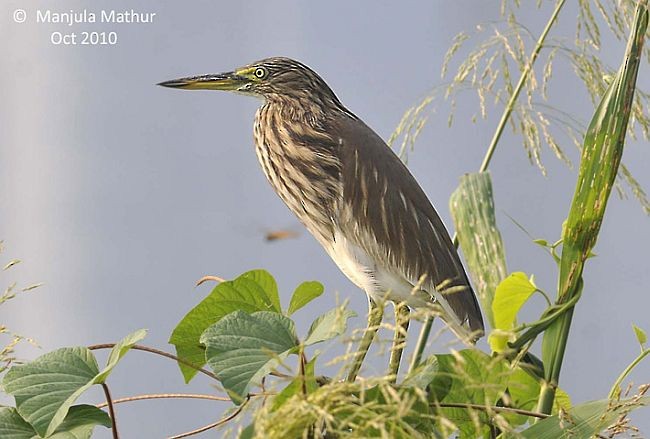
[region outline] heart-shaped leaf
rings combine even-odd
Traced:
[[[514,328],[517,314],[521,308],[525,303],[537,289],[524,272],[515,272],[506,278],[497,286],[492,305],[492,309],[495,329],[488,339],[491,347],[494,352],[501,352],[507,347],[507,343],[511,335],[508,331]]]
[[[29,423],[40,436],[50,435],[63,421],[70,407],[78,397],[82,393],[92,385],[94,379],[99,373],[97,362],[91,351],[83,347],[62,348],[43,355],[30,363],[12,367],[6,374],[3,380],[3,385],[6,392],[14,396],[18,413]]]
[[[37,435],[31,425],[22,418],[15,408],[11,407],[2,407],[0,410],[0,437],[7,439],[31,439]]]
[[[200,342],[200,337],[206,329],[233,311],[241,310],[250,313],[258,311],[268,311],[281,312],[277,286],[272,276],[264,270],[254,270],[243,274],[233,281],[223,282],[216,286],[210,294],[187,314],[178,324],[171,335],[169,342],[174,345],[178,356],[199,367],[205,365],[205,349]],[[196,375],[197,370],[179,362],[180,369],[187,383]]]
[[[274,278],[268,271],[261,269],[248,271],[239,277],[250,279],[256,282],[262,289],[268,299],[268,303],[272,304],[272,310],[280,313],[282,312],[277,284]]]
[[[107,366],[100,372],[95,358],[91,351],[84,347],[62,348],[43,355],[29,363],[12,367],[6,374],[3,380],[3,386],[6,392],[14,396],[18,413],[29,423],[40,436],[51,435],[64,420],[71,406],[81,394],[93,385],[103,383],[120,359],[134,344],[145,336],[146,331],[140,330],[128,336],[117,344],[111,352]]]
[[[206,347],[206,360],[226,389],[234,403],[242,403],[252,385],[256,384],[291,353],[296,351],[299,343],[293,321],[287,317],[274,312],[262,311],[251,314],[238,310],[227,315],[206,330],[200,340]]]
[[[111,427],[111,422],[109,416],[103,411],[91,405],[78,405],[70,407],[69,411],[66,417],[49,439],[89,439],[95,426],[100,425],[106,427]],[[0,409],[0,437],[4,439],[36,439],[40,438],[32,426],[21,417],[15,408],[11,407],[4,407]]]

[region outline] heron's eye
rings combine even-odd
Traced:
[[[257,78],[262,79],[265,77],[266,77],[267,73],[266,69],[262,67],[259,67],[255,69],[254,74]]]

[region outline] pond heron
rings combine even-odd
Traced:
[[[320,76],[304,64],[288,58],[277,57],[262,60],[226,73],[201,75],[162,82],[162,86],[181,89],[222,90],[260,97],[264,102],[255,115],[254,137],[258,159],[268,180],[279,196],[324,248],[345,275],[367,294],[369,303],[368,324],[347,376],[349,381],[354,381],[383,317],[383,304],[386,300],[395,303],[396,327],[394,343],[390,358],[389,371],[392,381],[397,375],[409,320],[409,309],[432,308],[459,338],[470,343],[482,335],[484,328],[479,306],[455,247],[437,212],[407,167],[377,134],[344,106]]]

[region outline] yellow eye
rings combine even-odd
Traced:
[[[267,71],[263,67],[259,67],[255,69],[254,74],[256,78],[262,79],[267,75]]]

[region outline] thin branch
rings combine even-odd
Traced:
[[[198,434],[203,432],[220,426],[230,421],[240,414],[247,403],[251,399],[247,398],[234,412],[229,415],[225,417],[220,420],[197,429],[169,437],[168,439],[179,439],[187,437]]]
[[[290,378],[294,378],[291,375],[287,374],[277,371],[271,371],[269,374],[269,375],[277,377],[286,379]]]
[[[174,360],[198,371],[206,375],[215,380],[219,381],[219,378],[213,373],[203,368],[177,356],[167,352],[158,349],[136,344],[130,349],[143,351],[155,354]],[[87,347],[89,350],[112,349],[115,345],[115,343],[107,343],[101,344],[91,345]],[[268,374],[276,377],[283,378],[291,378],[291,376],[278,371],[273,371]]]
[[[121,398],[113,400],[113,404],[117,404],[127,402],[156,399],[199,399],[219,401],[231,401],[231,398],[222,396],[199,394],[167,393],[169,394],[147,394]],[[101,403],[96,405],[97,408],[103,408],[107,406],[107,403]],[[250,395],[254,397],[258,395]]]
[[[550,417],[550,415],[526,410],[508,407],[488,406],[478,404],[466,403],[436,403],[431,405],[434,407],[453,408],[460,408],[481,410],[487,412],[493,411],[500,413],[511,413],[543,419]]]
[[[119,439],[119,436],[116,423],[116,418],[113,403],[111,396],[110,391],[108,387],[104,382],[101,385],[104,391],[106,399],[106,406],[108,406],[111,421],[111,425],[112,435],[113,439]]]
[[[539,53],[544,45],[545,40],[566,0],[559,0],[556,5],[555,9],[546,25],[535,46],[515,88],[510,98],[492,139],[480,168],[478,172],[483,172],[487,170],[493,154],[499,141],[520,93],[531,72]]]
[[[113,400],[113,404],[143,400],[160,399],[196,399],[220,401],[231,401],[231,398],[227,397],[213,395],[199,394],[167,393],[169,394],[147,394],[121,398]],[[248,394],[248,398],[274,396],[278,394],[275,392],[262,392],[260,393],[252,393]],[[96,404],[96,407],[101,409],[107,406],[107,403]]]
[[[213,373],[203,368],[177,356],[167,352],[153,348],[141,345],[133,345],[131,349],[143,351],[151,353],[165,357],[174,360],[198,371],[206,375],[215,380],[219,381],[218,377]],[[107,343],[105,344],[99,344],[88,346],[88,350],[111,349],[115,346],[115,343]]]

